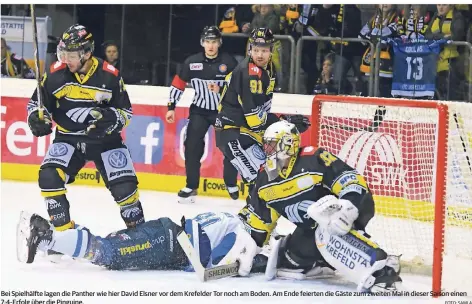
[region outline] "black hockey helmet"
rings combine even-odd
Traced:
[[[204,41],[205,40],[219,40],[220,45],[222,45],[222,35],[218,27],[214,26],[206,26],[203,30],[201,34],[201,39],[200,41],[202,46]]]
[[[76,24],[67,29],[63,34],[57,48],[57,54],[59,59],[62,52],[73,52],[77,51],[82,57],[85,53],[89,52],[93,53],[94,49],[94,42],[92,34],[84,26]]]
[[[274,36],[272,32],[269,28],[259,28],[253,30],[250,35],[249,40],[250,47],[255,46],[268,46],[272,49],[275,42],[275,40]]]

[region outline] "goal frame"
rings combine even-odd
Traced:
[[[338,103],[350,103],[366,105],[383,106],[391,106],[407,108],[415,108],[436,109],[438,114],[437,129],[437,134],[435,146],[436,155],[435,164],[435,176],[434,181],[435,185],[434,204],[434,222],[432,280],[432,292],[435,297],[440,294],[442,283],[443,259],[445,232],[446,195],[447,161],[448,151],[447,147],[448,139],[448,128],[449,110],[447,104],[435,101],[427,100],[414,100],[391,98],[368,97],[335,95],[317,95],[313,98],[311,116],[312,122],[310,138],[311,145],[318,146],[321,127],[320,123],[321,119],[321,108],[323,102]]]

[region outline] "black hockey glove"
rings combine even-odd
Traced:
[[[300,133],[302,133],[306,131],[311,125],[309,118],[299,114],[295,114],[293,115],[281,115],[280,118],[294,124],[296,126]]]
[[[50,115],[47,111],[43,110],[43,117],[42,121],[39,117],[39,112],[40,111],[36,110],[32,112],[31,112],[28,117],[28,125],[31,131],[35,137],[40,137],[48,135],[52,133],[52,120]]]
[[[90,138],[95,139],[100,139],[110,134],[115,131],[118,131],[122,129],[125,123],[123,116],[114,108],[94,108],[90,113],[94,120],[91,120],[87,129],[87,134]]]

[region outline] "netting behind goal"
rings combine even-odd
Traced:
[[[407,271],[420,272],[424,274],[432,274],[437,288],[441,285],[442,273],[469,270],[468,279],[472,279],[472,111],[472,105],[461,103],[442,103],[396,99],[331,96],[318,95],[313,102],[313,114],[312,144],[328,149],[365,176],[376,202],[376,215],[367,227],[367,231],[389,254],[401,254]],[[443,287],[458,288],[456,282],[447,282]]]

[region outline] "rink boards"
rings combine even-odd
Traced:
[[[164,118],[167,111],[167,103],[169,95],[169,88],[148,86],[126,86],[133,105],[134,116],[130,124],[123,133],[125,143],[129,148],[139,180],[141,189],[176,192],[185,186],[184,140],[188,114],[188,107],[193,95],[193,89],[187,89],[176,109],[176,122],[172,124],[167,123]],[[30,131],[26,122],[26,105],[36,85],[34,80],[2,79],[2,104],[0,108],[1,117],[2,179],[29,181],[37,180],[39,166],[47,152],[47,148],[53,139],[52,135],[36,139]],[[373,180],[373,191],[376,196],[377,209],[379,213],[397,217],[407,217],[427,221],[432,219],[434,206],[427,198],[407,197],[394,193],[376,191]],[[207,143],[202,161],[199,193],[203,195],[228,197],[223,180],[223,158],[221,152],[216,148],[214,132],[211,127],[206,137]],[[274,96],[272,111],[278,113],[310,115],[313,96],[280,94]],[[104,185],[103,180],[90,162],[76,177],[76,183],[84,185]],[[399,164],[385,164],[379,174],[383,174],[379,180],[381,186],[387,179],[393,183],[391,189],[397,189],[395,185],[402,182]],[[451,217],[461,225],[472,226],[469,216],[472,212],[470,208],[461,204],[460,207],[451,206],[449,212],[456,215]],[[310,130],[302,134],[302,145],[310,144]],[[239,183],[241,197],[247,196],[247,190]],[[395,214],[387,214],[393,204],[395,207]],[[349,113],[334,113],[331,115],[344,115]],[[373,118],[366,113],[365,119]],[[409,177],[415,180],[415,175]]]

